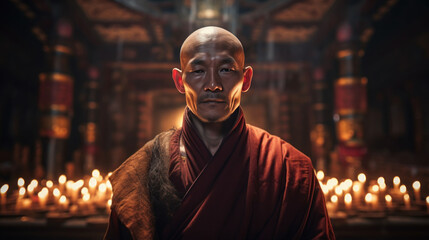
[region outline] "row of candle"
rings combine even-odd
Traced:
[[[108,179],[110,172],[104,179],[99,170],[95,169],[92,172],[92,177],[76,181],[70,180],[64,175],[60,176],[57,183],[51,180],[44,180],[40,183],[34,179],[25,187],[25,179],[19,178],[17,182],[17,189],[16,194],[11,194],[9,200],[15,204],[8,204],[7,197],[9,190],[9,185],[5,184],[0,188],[1,196],[1,210],[7,210],[18,211],[36,209],[46,209],[48,204],[50,209],[59,210],[93,210],[97,207],[104,206],[109,210],[111,205],[112,187]]]
[[[340,182],[335,178],[326,178],[323,171],[318,171],[316,174],[323,192],[327,200],[328,210],[332,211],[336,211],[340,204],[347,210],[354,208],[366,207],[367,209],[378,210],[395,208],[393,202],[402,206],[406,209],[412,209],[411,198],[406,186],[401,184],[400,178],[396,175],[393,179],[393,188],[388,190],[384,176],[366,185],[366,176],[364,173],[360,173],[355,181],[348,179]],[[418,181],[414,181],[412,185],[414,196],[414,201],[416,205],[421,205],[423,202],[421,198],[421,183]],[[429,213],[429,195],[426,198],[426,208]],[[368,186],[367,191],[365,191],[365,186]]]

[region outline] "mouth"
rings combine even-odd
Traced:
[[[225,101],[221,99],[209,98],[210,99],[205,99],[201,102],[204,103],[225,103]]]

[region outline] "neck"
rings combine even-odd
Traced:
[[[191,119],[198,133],[212,155],[216,153],[219,148],[222,141],[225,136],[230,130],[234,123],[234,119],[230,118],[222,122],[209,123],[203,122],[191,113]]]

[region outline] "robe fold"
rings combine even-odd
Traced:
[[[128,166],[122,166],[111,175],[114,194],[112,209],[118,221],[128,229],[134,239],[147,239],[155,237],[162,239],[336,239],[325,206],[324,197],[317,180],[310,159],[283,140],[260,129],[246,124],[240,107],[232,116],[235,120],[232,128],[224,138],[217,152],[212,156],[198,134],[189,117],[190,111],[186,110],[182,128],[161,137],[165,140],[159,144],[163,145],[169,138],[168,146],[161,147],[168,159],[159,160],[165,168],[163,172],[166,183],[178,192],[170,191],[180,199],[180,203],[171,210],[168,220],[159,225],[158,215],[153,206],[158,200],[147,200],[148,196],[130,195],[115,203],[115,188],[119,183],[115,182],[119,175],[130,174]],[[133,211],[145,211],[145,217],[137,218],[130,222],[126,212],[116,206],[135,201],[139,197],[145,201],[145,205],[152,205],[151,209],[137,208]],[[145,194],[157,193],[145,183],[131,183]],[[142,228],[149,229],[151,234],[141,235],[136,223]],[[140,175],[147,177],[145,171],[150,172],[151,166],[143,165],[149,169],[141,169]],[[136,159],[127,161],[147,162],[152,161],[148,159]],[[180,150],[181,146],[185,148],[185,157]],[[109,234],[105,234],[108,240]]]

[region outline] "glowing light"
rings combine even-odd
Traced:
[[[344,198],[345,203],[351,203],[352,201],[352,195],[349,193],[347,193]]]
[[[97,178],[100,176],[100,171],[98,169],[94,169],[92,172],[92,177]]]
[[[386,184],[385,183],[381,183],[380,185],[379,183],[380,190],[383,191],[386,189]]]
[[[377,185],[373,185],[372,187],[372,191],[375,193],[377,193],[379,190],[379,186]]]
[[[20,177],[17,182],[18,187],[23,187],[25,184],[25,180],[21,177]]]
[[[368,203],[372,202],[373,198],[372,194],[371,193],[367,193],[365,196],[365,201]]]
[[[356,182],[353,184],[353,188],[352,188],[354,192],[359,192],[360,190],[360,183]]]
[[[82,199],[86,202],[90,200],[90,194],[86,193],[85,195],[84,193]]]
[[[57,188],[56,187],[53,191],[53,195],[56,197],[60,197],[61,193],[59,189]]]
[[[89,187],[94,188],[96,187],[97,183],[97,182],[96,178],[92,177],[91,177],[89,181]]]
[[[414,190],[416,190],[420,189],[421,185],[422,184],[418,181],[414,181],[416,182],[413,182],[412,186]]]
[[[406,186],[405,185],[401,185],[400,187],[400,191],[401,193],[405,193],[407,190]]]
[[[343,190],[341,186],[337,186],[336,188],[335,186],[335,192],[337,195],[341,195],[343,192]]]
[[[377,180],[377,182],[381,187],[381,185],[385,185],[385,179],[383,177],[379,177]]]
[[[112,200],[110,198],[107,202],[107,206],[110,208],[112,204]]]
[[[336,203],[338,202],[338,196],[334,195],[332,196],[331,197],[331,202]]]
[[[385,197],[386,202],[392,202],[392,198],[388,193]]]
[[[66,203],[67,198],[65,197],[67,196],[62,195],[59,200],[60,203],[62,204]]]
[[[26,191],[27,190],[23,187],[22,186],[19,190],[19,196],[21,196],[21,197],[25,195]]]
[[[364,173],[360,173],[358,176],[358,180],[362,183],[364,183],[366,180],[366,175]]]
[[[321,188],[323,192],[325,195],[328,194],[329,190],[328,186],[324,184],[321,184]]]
[[[38,181],[35,179],[33,179],[30,183],[31,187],[32,185],[34,189],[35,188],[38,186]]]
[[[101,183],[98,188],[98,189],[101,193],[105,193],[107,189],[106,184],[105,183]]]
[[[61,175],[59,178],[59,180],[58,180],[60,184],[65,184],[67,180],[67,177],[65,175]]]
[[[401,182],[399,177],[397,176],[396,175],[393,179],[393,182],[395,185],[399,185],[400,183]]]
[[[344,182],[346,189],[344,190],[347,190],[351,188],[353,184],[353,181],[350,179],[346,179]]]
[[[46,182],[46,186],[49,188],[52,188],[53,186],[53,181],[49,180]]]
[[[429,204],[429,196],[427,196],[426,199],[426,203]]]
[[[89,193],[89,191],[87,187],[83,187],[81,190],[81,194],[84,195]]]
[[[0,190],[1,194],[5,194],[8,190],[9,189],[9,185],[8,184],[4,184],[4,186],[3,184]]]
[[[407,201],[411,200],[410,199],[410,198],[409,194],[405,194],[404,196],[404,200]]]
[[[323,171],[321,170],[319,170],[316,175],[317,179],[320,181],[322,181],[323,180],[325,175]]]
[[[107,188],[111,190],[112,188],[111,182],[108,180],[107,179],[106,184]]]

